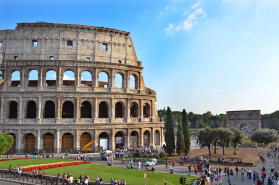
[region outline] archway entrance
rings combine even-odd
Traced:
[[[119,148],[120,149],[124,147],[125,145],[124,138],[124,134],[120,131],[116,133],[115,136],[115,149]]]
[[[148,103],[145,103],[144,107],[143,105],[143,117],[150,117],[150,105]]]
[[[106,132],[102,132],[99,136],[99,149],[106,150],[110,149],[109,148],[109,136]]]
[[[138,146],[138,137],[139,135],[137,131],[133,131],[131,134],[130,139],[130,147],[133,147],[134,148]]]
[[[50,133],[48,133],[44,135],[43,142],[43,147],[44,151],[48,152],[46,153],[50,153],[54,152],[54,135]]]
[[[73,149],[73,135],[69,133],[65,133],[62,138],[62,152],[71,152]]]
[[[106,107],[108,107],[106,103],[107,102],[101,102],[99,105],[99,118],[108,118],[108,108]]]
[[[82,152],[82,148],[90,142],[91,142],[91,135],[88,133],[86,132],[82,134],[80,140],[80,148]]]
[[[147,129],[144,133],[144,139],[143,137],[144,141],[144,146],[147,147],[149,146],[150,142],[150,133]]]
[[[55,118],[55,106],[54,102],[50,101],[47,101],[45,104],[44,118]]]
[[[35,136],[32,134],[27,134],[26,137],[26,144],[25,142],[26,149],[26,153],[36,152],[35,151]]]
[[[74,118],[74,106],[72,102],[68,101],[67,101],[63,103],[62,112],[62,118]]]
[[[155,146],[160,145],[160,134],[158,130],[156,130],[155,133],[155,143],[154,144]]]
[[[14,142],[11,148],[7,153],[14,154],[12,153],[16,153],[16,136],[12,133],[8,135],[12,135],[13,137]]]
[[[17,119],[17,117],[18,103],[14,101],[10,103],[9,118],[12,119]]]

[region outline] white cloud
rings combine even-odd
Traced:
[[[258,3],[257,10],[258,11],[267,11],[267,10],[271,11],[277,8],[279,8],[279,1],[277,0],[265,0],[265,1],[259,4]]]
[[[250,32],[246,34],[248,36],[252,33]]]
[[[170,9],[169,8],[169,6],[166,6],[166,10]]]
[[[162,16],[163,15],[163,11],[162,13],[161,11],[157,17],[158,18]]]
[[[192,6],[190,7],[193,9],[194,9],[201,5],[200,2],[198,2]]]
[[[182,30],[186,30],[184,31],[191,29],[194,25],[198,23],[199,22],[194,20],[197,20],[199,15],[204,15],[201,17],[205,17],[206,15],[202,9],[200,8],[199,8],[189,15],[185,21],[177,25],[177,26],[172,23],[170,23],[168,28],[165,28],[166,34],[167,35],[174,35],[175,32],[178,32]]]
[[[184,12],[182,16],[184,16],[188,14],[188,12]]]
[[[75,78],[74,77],[70,77],[70,76],[64,74],[63,79],[64,80],[75,80]]]

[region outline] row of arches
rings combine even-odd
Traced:
[[[69,101],[65,101],[62,106],[62,118],[74,118],[74,106],[73,102]],[[92,106],[90,102],[88,101],[83,101],[80,105],[80,118],[92,118]],[[54,102],[49,100],[45,102],[43,114],[43,118],[54,118],[56,117],[55,112],[55,104]],[[109,118],[109,107],[108,102],[103,101],[99,103],[98,108],[98,118]],[[37,118],[37,105],[35,101],[29,101],[27,104],[26,114],[26,118]],[[117,118],[124,118],[126,117],[125,104],[122,102],[118,102],[115,104],[114,113],[115,113],[114,117]],[[11,101],[9,107],[9,118],[12,119],[17,119],[18,117],[18,103],[15,101]],[[134,102],[131,104],[130,111],[130,117],[138,117],[139,115],[139,108],[138,103]],[[143,116],[146,117],[150,117],[151,115],[151,109],[149,104],[145,103],[143,107]]]
[[[42,136],[43,142],[42,148],[40,150],[50,153],[57,151],[55,140],[55,136],[51,133],[47,133]],[[62,141],[60,151],[63,152],[70,152],[75,150],[74,145],[74,136],[70,133],[65,133],[62,137]],[[36,138],[32,133],[28,133],[23,137],[24,147],[24,152],[29,153],[38,150],[36,147]],[[105,150],[107,149],[111,149],[111,142],[109,134],[106,132],[101,132],[98,137],[98,141],[99,145],[98,150],[101,149]],[[125,134],[121,131],[117,131],[114,136],[115,149],[122,148],[126,146]],[[84,132],[84,133],[80,135],[79,142],[79,151],[86,145],[94,139],[91,136],[88,132]],[[138,147],[140,144],[139,133],[136,131],[132,131],[130,134],[130,140],[129,147]],[[151,137],[150,133],[147,129],[143,134],[143,146],[150,146],[150,141],[151,143],[150,137]],[[160,145],[160,132],[156,129],[154,137],[154,145]],[[17,142],[15,134],[11,133],[8,135],[12,135],[14,139],[14,143],[12,147],[8,153],[16,153],[16,142]]]
[[[70,70],[68,70],[63,73],[63,86],[75,86],[75,84],[76,76],[74,72]],[[45,86],[57,86],[57,75],[56,71],[52,70],[48,70],[46,74],[45,79],[46,79],[45,84]],[[28,86],[30,87],[34,87],[38,86],[38,84],[39,74],[37,70],[32,70],[29,72],[28,79]],[[92,86],[92,73],[89,71],[84,71],[81,73],[80,84],[83,86]],[[107,88],[109,84],[108,78],[109,76],[108,72],[99,72],[98,75],[98,87],[100,87]],[[11,87],[20,87],[20,81],[21,77],[19,71],[13,71],[12,75],[11,76]],[[124,88],[124,81],[125,75],[121,73],[116,73],[114,77],[115,79],[115,88]],[[130,75],[130,89],[138,89],[138,78],[135,74],[131,74],[133,75]]]

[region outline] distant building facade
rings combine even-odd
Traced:
[[[154,146],[161,146],[164,141],[163,132],[164,121],[157,114],[157,103],[156,92],[144,86],[142,62],[138,61],[133,44],[128,32],[101,27],[66,24],[58,24],[42,22],[18,24],[15,30],[0,30],[0,53],[2,77],[0,95],[1,104],[0,119],[0,133],[13,135],[15,142],[11,151],[21,153],[38,151],[53,152],[64,152],[79,151],[87,144],[94,139],[96,140],[91,147],[94,152],[103,149],[114,150],[121,147]],[[73,79],[64,78],[67,71],[71,71],[74,75]],[[108,81],[101,81],[99,77],[100,73],[105,73]],[[33,70],[37,75],[37,80],[30,80],[30,75]],[[89,72],[90,80],[82,79],[83,72]],[[54,79],[48,79],[46,74],[50,71],[54,72]],[[117,87],[115,81],[117,74],[122,84]],[[18,74],[18,79],[13,80],[14,74]],[[130,85],[130,78],[134,79],[134,84]]]
[[[255,130],[260,129],[261,129],[261,115],[260,110],[245,110],[241,111],[227,111],[226,114],[226,124],[228,129],[237,128],[238,128],[245,133],[245,138],[251,138],[252,135]]]

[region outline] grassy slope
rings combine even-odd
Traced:
[[[54,163],[65,161],[72,161],[70,160],[61,159],[55,158],[46,158],[42,159],[26,159],[18,160],[4,161],[0,161],[0,168],[3,169],[8,169],[10,164],[11,166],[12,164],[12,169],[13,167],[17,167],[31,165],[43,164]]]

